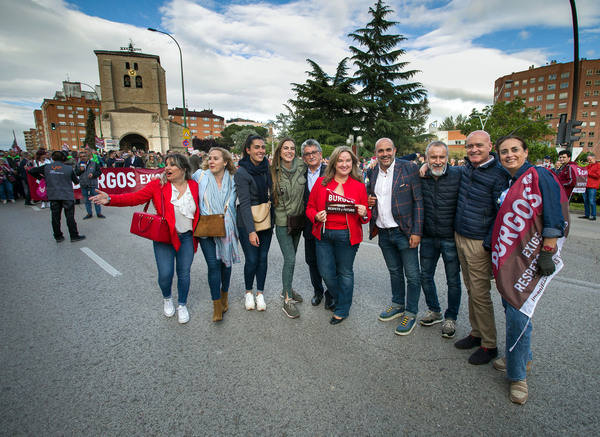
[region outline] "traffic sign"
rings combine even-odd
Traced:
[[[184,145],[182,146],[186,148],[190,146],[190,141],[188,139],[184,139],[186,140],[183,140],[182,144]]]
[[[184,127],[183,134],[183,139],[186,140],[190,140],[191,138],[191,134],[189,129],[185,128]]]

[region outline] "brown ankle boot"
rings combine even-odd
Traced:
[[[222,321],[223,317],[222,304],[220,299],[218,300],[214,300],[213,303],[213,308],[214,308],[213,312],[213,316],[212,320],[213,322]]]
[[[223,313],[227,312],[228,308],[228,292],[221,292],[221,299],[220,299],[222,306],[222,311]]]

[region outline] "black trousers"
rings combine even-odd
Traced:
[[[63,236],[61,229],[61,212],[64,208],[64,212],[70,237],[73,238],[78,236],[78,231],[74,216],[75,211],[74,200],[51,200],[50,203],[52,227],[55,239],[59,238]]]
[[[317,263],[316,248],[316,238],[305,237],[305,260],[309,267],[309,271],[312,285],[314,289],[314,294],[318,296],[323,296],[324,291],[323,282],[322,278],[319,271]]]

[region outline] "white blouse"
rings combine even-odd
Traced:
[[[186,185],[186,192],[178,199],[180,194],[175,185],[172,184],[171,202],[174,206],[175,218],[175,228],[178,233],[184,233],[193,230],[193,221],[196,210],[196,205],[189,187],[189,185]]]

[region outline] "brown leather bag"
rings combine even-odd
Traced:
[[[210,215],[200,215],[194,233],[194,237],[225,237],[226,233],[225,229],[224,214],[214,214]]]
[[[223,214],[200,215],[198,222],[194,231],[194,237],[226,237],[225,220],[224,218],[227,211],[231,193],[225,205]],[[209,210],[211,210],[205,191],[204,200]]]

